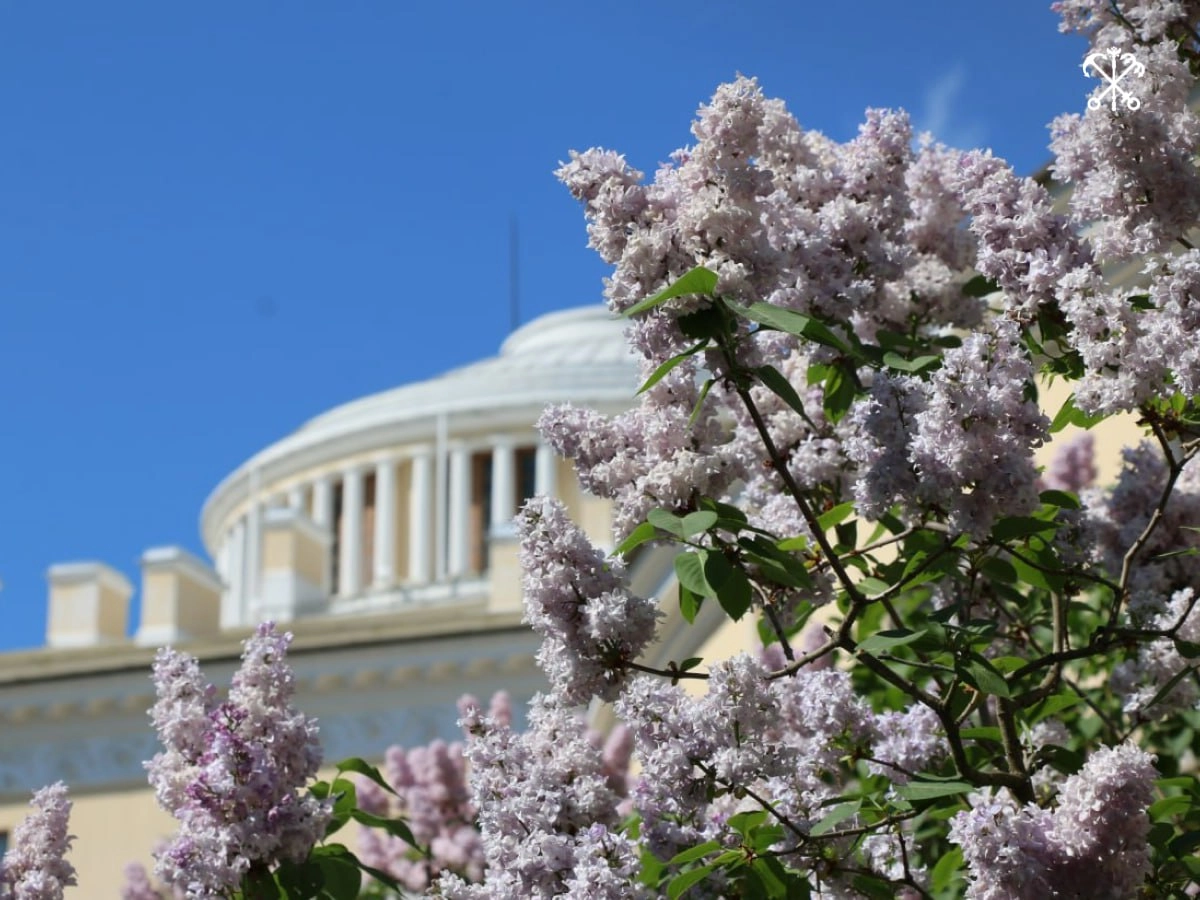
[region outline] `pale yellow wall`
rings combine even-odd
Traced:
[[[264,528],[262,540],[262,571],[279,570],[291,570],[295,567],[296,559],[294,534],[291,530],[274,526]]]
[[[112,587],[92,581],[52,586],[50,593],[48,632],[58,636],[100,637],[116,641],[125,640],[128,617],[128,596]]]
[[[1144,437],[1144,432],[1136,423],[1136,418],[1129,413],[1109,418],[1092,428],[1097,469],[1097,485],[1103,486],[1112,484],[1121,468],[1121,448],[1137,445]],[[1072,385],[1060,379],[1053,385],[1039,385],[1039,397],[1042,408],[1048,417],[1054,418],[1072,391]],[[1058,450],[1068,440],[1082,431],[1079,427],[1069,426],[1053,436],[1053,441],[1038,451],[1036,458],[1039,465],[1047,465]]]
[[[326,561],[328,551],[323,543],[313,536],[298,530],[293,532],[295,560],[295,569],[299,575],[311,584],[320,587],[323,583]]]
[[[189,633],[195,635],[209,634],[217,631],[219,627],[219,611],[220,593],[182,574],[177,582],[177,616],[180,627]]]

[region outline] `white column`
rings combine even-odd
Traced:
[[[292,487],[288,493],[287,506],[292,509],[307,513],[304,503],[305,495],[304,485],[299,484]]]
[[[470,491],[470,456],[466,448],[459,446],[451,449],[449,459],[449,494],[447,570],[451,577],[465,574],[468,561],[468,534]]]
[[[262,510],[260,502],[252,501],[246,519],[246,552],[245,573],[239,613],[239,624],[248,624],[252,611],[257,605],[261,580],[261,554]]]
[[[507,534],[512,532],[516,501],[515,476],[515,458],[512,439],[505,437],[495,439],[492,449],[490,534]]]
[[[375,490],[374,573],[374,587],[381,590],[390,587],[395,581],[396,502],[395,460],[386,459],[378,462],[376,466]]]
[[[312,508],[311,517],[314,523],[327,529],[331,528],[333,517],[333,502],[332,479],[331,475],[325,474],[317,478],[312,487]]]
[[[225,589],[222,595],[220,614],[220,624],[222,628],[231,628],[240,624],[240,614],[244,593],[246,552],[246,535],[245,520],[239,519],[226,535],[227,561],[227,572],[225,578]]]
[[[535,494],[553,497],[556,493],[556,457],[555,452],[551,446],[543,442],[539,442],[536,448],[535,461]]]
[[[432,452],[428,449],[420,449],[411,459],[411,482],[409,494],[408,527],[408,582],[415,584],[424,584],[430,582],[431,531],[430,526],[431,520],[430,513],[433,490],[433,465]]]
[[[447,575],[448,487],[448,426],[447,415],[443,412],[438,415],[436,421],[435,480],[435,572],[437,581],[443,580]]]
[[[350,468],[343,473],[339,573],[339,595],[345,597],[355,596],[360,592],[362,584],[361,562],[362,558],[363,474],[360,468]]]

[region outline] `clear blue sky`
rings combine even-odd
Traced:
[[[1046,161],[1047,123],[1057,112],[1082,109],[1089,86],[1079,72],[1082,41],[1058,35],[1047,2],[789,2],[405,3],[394,0],[181,3],[3,0],[0,4],[0,525],[0,650],[43,642],[47,567],[55,562],[100,558],[139,582],[137,559],[148,546],[179,544],[199,553],[198,511],[214,485],[247,457],[333,405],[494,353],[508,329],[508,221],[519,218],[523,317],[599,300],[604,268],[588,249],[581,211],[550,174],[569,149],[609,145],[647,171],[687,141],[695,107],[737,72],[758,76],[769,94],[784,98],[803,125],[847,140],[867,106],[902,106],[949,144],[986,144],[1027,172]]]

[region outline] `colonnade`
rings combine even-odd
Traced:
[[[279,485],[261,485],[257,470],[249,474],[249,495],[240,515],[228,525],[217,555],[217,567],[225,586],[221,618],[222,628],[245,623],[260,585],[263,513],[269,507],[284,506],[301,511],[328,534],[337,552],[335,584],[328,568],[324,592],[348,599],[372,591],[385,591],[401,584],[413,587],[470,575],[471,547],[472,455],[490,451],[490,522],[481,523],[489,535],[503,534],[515,515],[518,496],[516,455],[521,445],[514,436],[500,435],[483,442],[438,441],[358,460],[334,469],[318,470],[309,478]],[[534,489],[536,494],[555,494],[556,464],[553,449],[539,442],[534,453]],[[370,556],[372,572],[363,571],[366,554],[366,482],[374,475],[374,523]],[[404,528],[405,565],[397,565],[398,532]],[[334,508],[340,487],[340,511]],[[408,508],[399,509],[398,496]]]

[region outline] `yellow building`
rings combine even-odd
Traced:
[[[156,807],[142,764],[159,749],[146,714],[154,699],[149,673],[156,646],[175,644],[198,656],[209,679],[226,686],[238,664],[241,642],[258,622],[272,618],[296,634],[290,659],[298,679],[297,707],[319,719],[326,761],[355,756],[379,758],[389,744],[413,745],[457,736],[455,702],[465,691],[484,696],[505,688],[519,707],[546,683],[533,661],[539,640],[521,621],[519,578],[511,520],[522,499],[538,492],[556,495],[597,543],[611,546],[609,504],[583,495],[571,470],[540,441],[533,425],[547,403],[568,402],[613,414],[631,405],[639,371],[623,340],[621,324],[600,307],[553,312],[510,334],[497,356],[426,381],[360,399],[331,410],[253,456],[215,487],[201,511],[201,535],[213,564],[176,547],[149,548],[140,559],[141,616],[129,639],[128,609],[134,586],[126,575],[101,562],[74,562],[51,567],[46,648],[4,655],[0,663],[0,831],[9,831],[25,815],[31,790],[61,779],[71,787],[79,897],[116,897],[127,861],[151,862],[150,848],[174,830],[172,819]],[[669,551],[641,554],[632,573],[635,590],[662,597],[672,578]],[[650,662],[693,655],[701,630],[667,628],[670,636]]]

